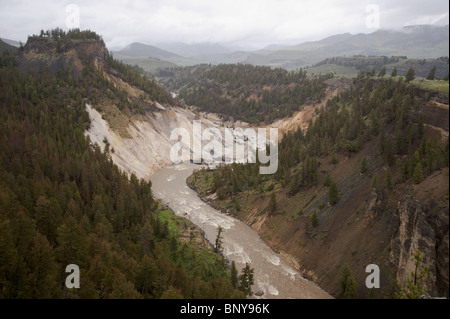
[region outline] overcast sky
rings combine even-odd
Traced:
[[[26,42],[27,36],[39,33],[41,29],[47,30],[58,26],[66,30],[78,25],[81,29],[91,29],[103,36],[108,48],[119,48],[136,41],[151,44],[163,42],[183,42],[187,43],[206,42],[233,44],[246,47],[261,48],[271,43],[297,44],[305,41],[318,40],[331,35],[348,32],[353,33],[371,33],[379,28],[386,29],[400,28],[407,25],[422,24],[448,24],[449,0],[262,0],[130,0],[126,1],[52,0],[34,1],[28,0],[16,1],[0,0],[0,37]]]

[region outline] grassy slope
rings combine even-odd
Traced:
[[[449,81],[437,80],[429,80],[422,78],[416,77],[411,83],[425,89],[434,90],[449,93]]]

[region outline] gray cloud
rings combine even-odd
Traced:
[[[347,32],[356,33],[366,33],[375,31],[374,26],[386,29],[402,27],[406,25],[434,23],[441,19],[448,20],[449,5],[447,0],[391,0],[387,1],[377,0],[301,0],[169,0],[89,1],[85,0],[59,1],[46,0],[42,1],[8,1],[0,0],[0,37],[25,41],[28,35],[39,33],[41,29],[50,29],[58,26],[67,29],[66,20],[71,13],[66,12],[67,5],[74,4],[80,9],[80,29],[91,29],[102,35],[109,47],[120,47],[134,41],[149,43],[176,41],[189,43],[210,41],[258,47],[273,43],[298,43],[308,40],[316,40],[334,34]],[[379,13],[379,25],[372,23]]]

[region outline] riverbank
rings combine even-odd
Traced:
[[[274,252],[253,228],[230,215],[224,214],[200,199],[196,192],[186,184],[186,180],[198,166],[191,164],[182,164],[177,166],[168,167],[155,172],[151,177],[155,197],[165,202],[177,215],[188,219],[205,231],[206,238],[213,243],[217,235],[217,226],[222,227],[223,253],[228,259],[235,262],[238,269],[242,269],[248,262],[254,270],[255,282],[253,292],[264,292],[261,298],[274,299],[325,299],[333,297],[313,282],[306,279],[293,267],[286,256]]]
[[[205,189],[198,187],[194,180],[194,174],[196,170],[186,179],[186,183],[197,195],[205,204],[209,205],[224,214],[233,218],[237,219],[243,223],[256,230],[260,239],[276,254],[280,255],[287,259],[292,267],[301,274],[302,277],[313,282],[319,286],[321,286],[320,280],[318,276],[315,272],[311,270],[303,269],[300,264],[294,256],[283,250],[278,248],[274,243],[273,239],[269,240],[265,237],[260,234],[257,229],[253,228],[253,223],[248,223],[248,219],[244,219],[236,212],[234,208],[224,204],[222,201],[218,201],[216,195],[208,193],[206,187]]]

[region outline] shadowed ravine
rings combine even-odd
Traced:
[[[194,191],[187,186],[186,179],[199,166],[192,164],[183,164],[160,169],[151,176],[152,185],[154,196],[166,204],[179,216],[185,217],[202,229],[205,233],[206,237],[211,243],[215,242],[218,226],[223,227],[223,253],[231,261],[235,261],[238,270],[242,269],[247,261],[254,270],[254,279],[253,292],[264,292],[262,298],[280,298],[285,299],[289,298],[302,299],[311,298],[315,299],[322,298],[332,298],[329,294],[312,282],[305,279],[294,269],[284,257],[276,253],[261,240],[257,232],[242,222],[230,216],[224,215],[201,200]]]

